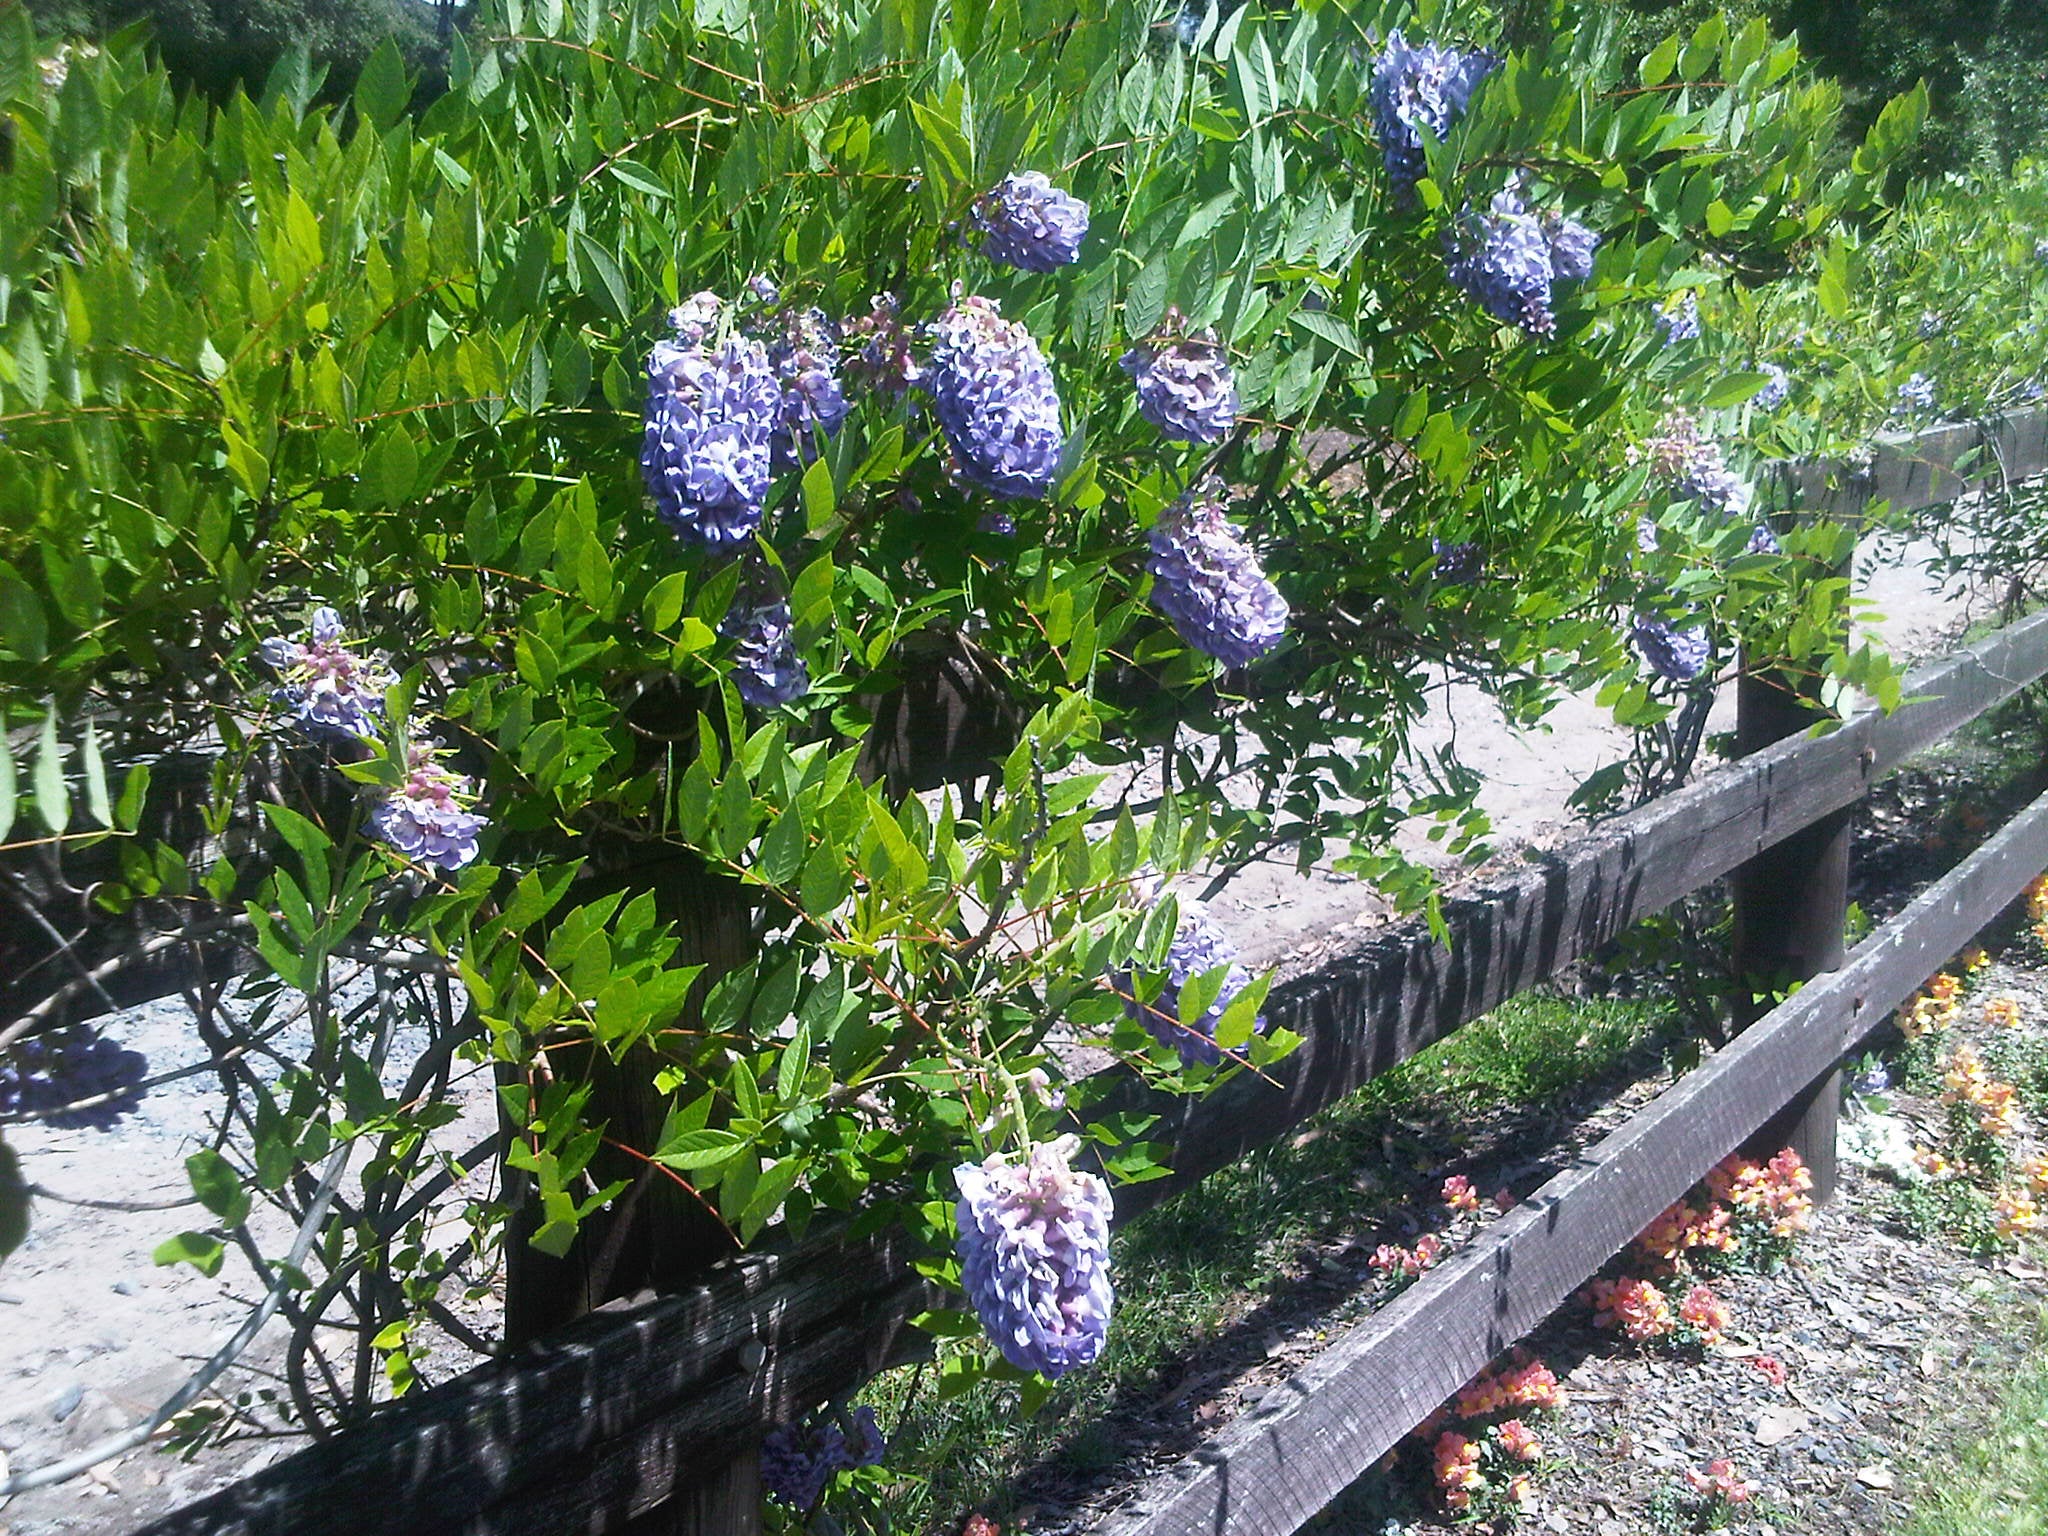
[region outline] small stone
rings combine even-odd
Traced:
[[[1895,1476],[1890,1468],[1882,1464],[1874,1464],[1857,1469],[1855,1476],[1856,1481],[1868,1487],[1882,1491],[1889,1491],[1895,1487]]]
[[[1776,1446],[1807,1429],[1811,1422],[1811,1417],[1804,1409],[1788,1407],[1774,1407],[1760,1413],[1754,1432],[1755,1442],[1766,1447]]]
[[[61,1423],[68,1419],[80,1404],[83,1394],[83,1384],[74,1381],[59,1392],[51,1404],[50,1411],[55,1421]]]

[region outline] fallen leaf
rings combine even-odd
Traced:
[[[1811,1423],[1811,1416],[1805,1409],[1793,1407],[1775,1407],[1763,1411],[1759,1416],[1754,1435],[1756,1442],[1765,1447],[1774,1446],[1807,1429]]]

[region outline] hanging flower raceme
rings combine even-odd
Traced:
[[[1645,662],[1659,675],[1672,681],[1689,681],[1699,676],[1711,653],[1711,640],[1702,628],[1678,628],[1665,618],[1653,615],[1639,615],[1633,624],[1632,637]]]
[[[1598,235],[1572,220],[1528,212],[1518,191],[1512,186],[1495,195],[1485,214],[1468,210],[1444,236],[1450,280],[1490,314],[1533,335],[1554,335],[1553,285],[1581,281],[1590,275]]]
[[[871,296],[869,314],[850,319],[843,327],[846,337],[861,344],[847,365],[848,376],[859,385],[899,398],[924,379],[924,370],[916,358],[913,333],[901,322],[898,297],[890,291]]]
[[[121,1117],[138,1109],[148,1066],[143,1054],[121,1046],[84,1025],[74,1025],[25,1038],[0,1050],[0,1115],[27,1115],[52,1128],[112,1130]]]
[[[1694,290],[1686,290],[1680,297],[1665,304],[1658,312],[1656,322],[1661,341],[1665,345],[1698,339],[1703,332],[1697,294]]]
[[[442,872],[457,870],[473,862],[478,854],[478,834],[489,825],[488,819],[468,809],[476,797],[472,781],[439,765],[430,746],[418,742],[410,746],[407,779],[374,806],[367,821],[370,834],[412,861]]]
[[[777,471],[810,462],[816,455],[815,435],[836,436],[850,409],[835,368],[837,337],[834,326],[822,310],[814,308],[786,313],[781,319],[781,335],[769,348],[768,357],[781,384],[782,413],[771,439],[771,466]]]
[[[794,646],[792,613],[776,579],[763,567],[748,575],[720,627],[720,634],[736,641],[733,663],[733,680],[743,700],[758,708],[774,708],[802,697],[809,689],[808,671]]]
[[[1233,668],[1248,665],[1278,644],[1286,630],[1290,608],[1225,515],[1225,498],[1212,481],[1196,484],[1162,514],[1150,533],[1153,604],[1168,616],[1185,642]]]
[[[1768,381],[1753,398],[1755,405],[1764,411],[1775,411],[1788,400],[1790,392],[1790,376],[1784,368],[1776,364],[1766,362],[1760,365],[1758,370],[1766,374]]]
[[[1896,416],[1908,416],[1933,412],[1936,404],[1935,381],[1929,376],[1916,372],[1904,383],[1898,386],[1891,412]]]
[[[1476,88],[1499,62],[1487,52],[1466,53],[1428,41],[1411,48],[1398,30],[1391,35],[1374,65],[1370,96],[1375,126],[1396,206],[1407,210],[1415,205],[1415,187],[1427,168],[1421,129],[1441,140],[1466,109]]]
[[[1227,1008],[1252,980],[1237,964],[1236,948],[1197,901],[1180,902],[1178,926],[1165,960],[1166,981],[1159,995],[1149,1005],[1137,999],[1134,979],[1128,972],[1113,979],[1127,1014],[1161,1042],[1175,1048],[1185,1063],[1219,1064],[1222,1053],[1213,1036]],[[1180,1006],[1182,990],[1190,979],[1227,964],[1230,968],[1216,998],[1198,1019],[1183,1019]],[[1264,1029],[1263,1015],[1254,1021],[1254,1029]]]
[[[716,315],[700,296],[671,315],[678,323],[678,340],[657,342],[647,361],[649,387],[641,461],[646,487],[660,516],[682,537],[710,549],[729,549],[751,538],[759,525],[772,471],[772,441],[785,422],[784,386],[761,343],[733,335],[712,351],[703,342]]]
[[[1044,497],[1058,482],[1063,445],[1059,402],[1050,368],[1023,324],[1003,321],[995,302],[976,295],[957,299],[934,323],[931,368],[926,380],[959,475],[967,482],[1005,498]]]
[[[277,636],[262,643],[259,654],[283,679],[272,699],[289,710],[294,724],[308,735],[332,740],[358,741],[377,736],[381,725],[384,693],[395,679],[389,669],[373,659],[358,656],[343,643],[345,630],[336,611],[324,606],[314,613],[306,639],[296,641]]]
[[[982,253],[994,261],[1033,273],[1046,273],[1076,261],[1089,226],[1088,204],[1053,186],[1042,172],[1031,171],[1012,175],[976,200],[971,215],[974,226],[983,236]]]
[[[1176,307],[1169,307],[1158,331],[1120,357],[1120,365],[1133,377],[1140,413],[1170,439],[1207,444],[1222,440],[1235,422],[1239,401],[1227,355],[1213,330],[1187,332],[1185,318]]]
[[[1113,1306],[1108,1235],[1113,1203],[1103,1180],[1068,1166],[1078,1141],[1070,1136],[1037,1146],[1020,1159],[999,1153],[955,1169],[962,1285],[989,1336],[1010,1364],[1054,1378],[1095,1361],[1103,1346]]]
[[[1728,465],[1721,444],[1704,433],[1697,419],[1685,410],[1672,410],[1665,415],[1656,431],[1631,456],[1647,462],[1654,473],[1680,495],[1693,499],[1706,509],[1737,518],[1747,513],[1753,498],[1749,487]]]
[[[879,1464],[888,1449],[872,1408],[863,1406],[853,1412],[854,1437],[850,1439],[841,1423],[829,1420],[806,1427],[792,1424],[777,1427],[762,1439],[760,1472],[763,1488],[769,1495],[799,1511],[809,1512],[817,1503],[829,1481],[837,1472]]]

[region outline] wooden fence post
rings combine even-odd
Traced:
[[[1746,1028],[1771,1009],[1773,991],[1839,968],[1844,961],[1851,807],[1827,815],[1744,864],[1733,876],[1735,1012],[1738,1028]],[[1791,1146],[1811,1170],[1815,1201],[1832,1199],[1836,1185],[1836,1149],[1841,1079],[1838,1068],[1797,1096],[1745,1145],[1751,1155],[1762,1157]],[[1737,750],[1743,757],[1805,730],[1826,716],[1806,688],[1780,672],[1753,672],[1746,664],[1737,684]]]

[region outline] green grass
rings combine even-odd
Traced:
[[[1655,1044],[1673,1035],[1670,1009],[1640,1002],[1525,996],[1467,1027],[1270,1146],[1121,1228],[1114,1244],[1119,1307],[1108,1347],[1097,1365],[1060,1383],[1035,1417],[1022,1415],[1016,1386],[986,1382],[942,1403],[931,1367],[889,1373],[862,1395],[894,1430],[889,1465],[909,1478],[876,1481],[877,1508],[847,1528],[893,1531],[956,1530],[963,1515],[980,1509],[1007,1523],[1009,1484],[1020,1469],[1048,1459],[1079,1474],[1114,1464],[1118,1452],[1102,1417],[1126,1397],[1143,1398],[1172,1384],[1191,1351],[1239,1326],[1264,1336],[1254,1313],[1272,1292],[1291,1286],[1316,1248],[1375,1231],[1399,1209],[1430,1208],[1435,1188],[1486,1115],[1550,1102],[1635,1066],[1655,1065]]]
[[[1918,1485],[1929,1491],[1900,1536],[2048,1536],[2048,1309],[2036,1316],[2028,1358],[2011,1378],[1999,1402],[1995,1422],[1980,1438],[1919,1468]]]

